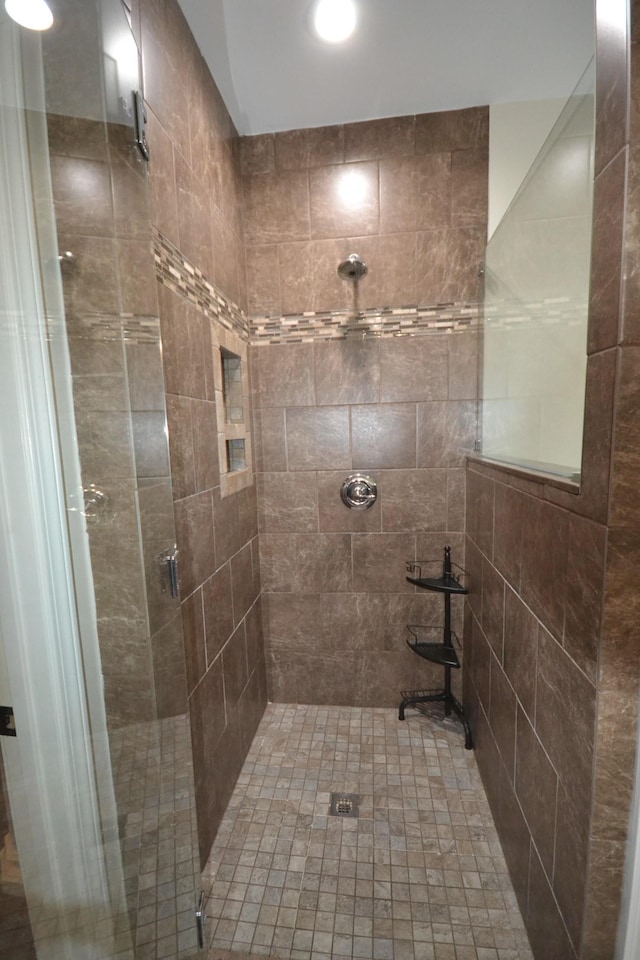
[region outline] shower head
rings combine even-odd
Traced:
[[[358,254],[353,253],[344,261],[338,267],[338,275],[345,280],[356,281],[366,276],[368,269],[367,265]]]

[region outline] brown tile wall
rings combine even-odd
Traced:
[[[488,107],[462,110],[247,137],[240,139],[240,161],[243,177],[249,313],[258,316],[352,309],[354,287],[337,277],[336,266],[353,251],[359,253],[369,265],[369,274],[358,286],[359,309],[477,299],[477,267],[483,256],[486,231],[488,140]]]
[[[537,959],[610,960],[615,952],[635,758],[640,667],[636,579],[640,571],[640,501],[636,485],[639,455],[640,357],[636,327],[640,242],[638,231],[638,62],[638,2],[631,3],[633,43],[627,33],[626,6],[597,2],[596,168],[584,455],[580,493],[573,493],[520,473],[471,462],[467,472],[467,564],[473,580],[465,618],[465,702],[471,714],[480,766]],[[627,103],[629,70],[631,101]]]
[[[405,583],[407,559],[441,557],[446,542],[462,564],[464,511],[463,466],[476,434],[477,332],[470,330],[421,336],[253,346],[252,351],[261,564],[270,697],[276,701],[385,706],[398,705],[400,691],[441,685],[440,671],[417,658],[405,645],[406,623],[442,623],[442,603]],[[249,309],[255,315],[352,308],[354,287],[336,277],[337,263],[355,250],[368,262],[370,274],[359,284],[359,308],[477,300],[477,275],[486,233],[488,110],[477,109],[243,138],[240,151],[244,190]],[[348,511],[340,499],[341,482],[354,470],[368,471],[378,483],[379,499],[369,512]],[[360,176],[364,199],[354,212],[339,197],[342,182]],[[460,632],[461,606],[454,615]]]
[[[441,599],[406,584],[405,560],[440,557],[445,543],[451,543],[455,559],[462,564],[464,509],[464,456],[472,449],[476,423],[475,332],[418,337],[260,346],[252,351],[261,563],[270,696],[274,701],[379,706],[398,705],[400,691],[440,685],[439,671],[418,658],[405,646],[406,623],[442,623]],[[371,474],[378,484],[378,501],[363,513],[347,509],[339,497],[344,477],[357,469]],[[450,369],[468,371],[464,379],[449,374]],[[462,606],[454,616],[460,632]]]
[[[267,700],[263,649],[255,484],[229,497],[221,497],[214,381],[214,320],[181,295],[158,284],[175,514],[181,567],[183,624],[201,857],[204,862]],[[232,302],[246,309],[243,232],[235,128],[175,0],[140,0],[140,26],[146,101],[149,109],[150,183],[154,226]]]

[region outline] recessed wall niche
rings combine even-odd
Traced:
[[[253,484],[249,403],[249,392],[247,358],[247,343],[233,332],[213,324],[219,342],[213,345],[218,354],[214,365],[221,490],[222,498]]]

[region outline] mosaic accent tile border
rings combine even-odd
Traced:
[[[587,326],[589,304],[587,300],[576,300],[566,297],[559,297],[533,301],[525,301],[514,299],[489,301],[484,307],[484,325],[488,328],[509,328],[529,325],[533,327],[544,326],[565,326],[570,327]]]
[[[250,319],[251,344],[274,344],[295,343],[335,339],[362,339],[370,337],[395,337],[405,335],[421,335],[462,330],[478,325],[480,317],[480,304],[464,302],[411,307],[372,309],[361,311],[355,316],[342,311],[328,311],[278,317],[259,317]]]
[[[129,342],[150,343],[160,343],[160,322],[158,317],[148,316],[88,315],[86,316],[72,316],[66,323],[66,335],[69,340],[118,341],[124,340]],[[56,321],[50,321],[50,329],[54,329],[53,325]]]
[[[163,235],[157,232],[154,237],[154,257],[157,278],[160,282],[198,307],[206,315],[216,319],[225,328],[236,333],[244,340],[249,340],[249,325],[245,314],[235,303],[228,298]]]

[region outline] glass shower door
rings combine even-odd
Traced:
[[[121,0],[59,0],[60,24],[42,38],[15,26],[0,8],[0,410],[0,649],[0,721],[7,719],[0,741],[4,766],[0,811],[0,857],[13,869],[12,901],[0,900],[0,955],[8,960],[122,960],[187,957],[198,951],[194,911],[199,893],[197,842],[179,601],[171,590],[168,561],[175,544],[159,334],[144,161],[136,152],[132,95],[138,79],[138,53]],[[11,927],[12,904],[24,922]]]

